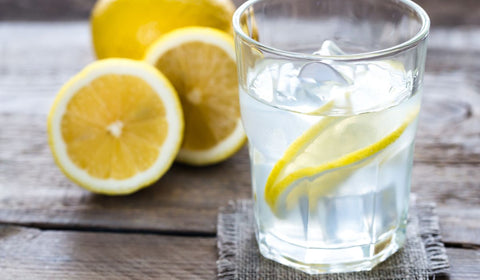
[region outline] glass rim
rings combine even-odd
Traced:
[[[243,30],[240,23],[241,17],[249,7],[259,2],[272,1],[270,0],[248,0],[235,10],[233,17],[233,28],[236,35],[240,36],[242,40],[246,41],[261,50],[283,56],[289,58],[309,60],[322,60],[345,61],[352,61],[384,57],[398,53],[411,48],[417,45],[427,37],[429,33],[430,24],[430,20],[428,15],[422,7],[410,0],[396,0],[395,2],[404,4],[412,9],[420,18],[422,26],[418,32],[407,40],[399,44],[386,48],[369,52],[329,56],[288,51],[263,44],[247,35]]]

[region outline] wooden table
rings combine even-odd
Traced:
[[[246,149],[222,164],[204,168],[195,168],[177,164],[155,185],[130,196],[110,197],[93,194],[78,187],[67,179],[55,165],[47,145],[46,128],[46,115],[57,91],[65,81],[94,59],[86,17],[93,1],[59,0],[2,0],[0,6],[0,134],[0,279],[213,279],[216,273],[216,210],[230,200],[250,197],[249,166]],[[443,237],[451,265],[450,273],[436,279],[480,279],[480,3],[476,0],[419,0],[431,15],[433,23],[430,40],[424,89],[425,95],[416,148],[412,188],[420,201],[436,201]]]

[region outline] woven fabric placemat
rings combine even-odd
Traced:
[[[370,271],[362,272],[325,274],[312,276],[300,271],[282,265],[265,258],[259,253],[254,231],[254,222],[252,202],[248,200],[231,201],[228,206],[220,209],[217,227],[217,244],[219,256],[217,263],[217,272],[218,279],[252,280],[257,279],[267,280],[286,279],[346,280],[351,279],[359,280],[386,279],[427,279],[433,275],[446,272],[449,266],[444,244],[440,241],[439,226],[434,204],[421,204],[417,203],[410,207],[410,215],[407,227],[407,239],[405,247]]]

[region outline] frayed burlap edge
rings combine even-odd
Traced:
[[[417,214],[419,225],[419,233],[424,245],[428,263],[429,271],[432,274],[438,274],[447,272],[449,265],[445,247],[441,239],[439,223],[439,220],[435,210],[435,203],[416,204],[414,207],[417,212]]]
[[[218,277],[227,280],[235,279],[236,274],[235,255],[237,251],[236,235],[237,231],[236,226],[238,225],[237,221],[231,221],[237,219],[236,211],[242,212],[248,210],[245,208],[249,207],[249,200],[238,200],[235,202],[230,200],[226,207],[220,208],[218,217],[217,228],[217,245],[219,257],[217,263],[217,267]]]

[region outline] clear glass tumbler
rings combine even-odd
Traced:
[[[312,274],[321,273],[369,270],[401,248],[405,241],[414,141],[421,100],[427,36],[429,31],[429,18],[423,9],[409,0],[251,0],[242,5],[235,13],[233,19],[236,46],[242,120],[249,142],[257,240],[260,251],[265,257]]]

